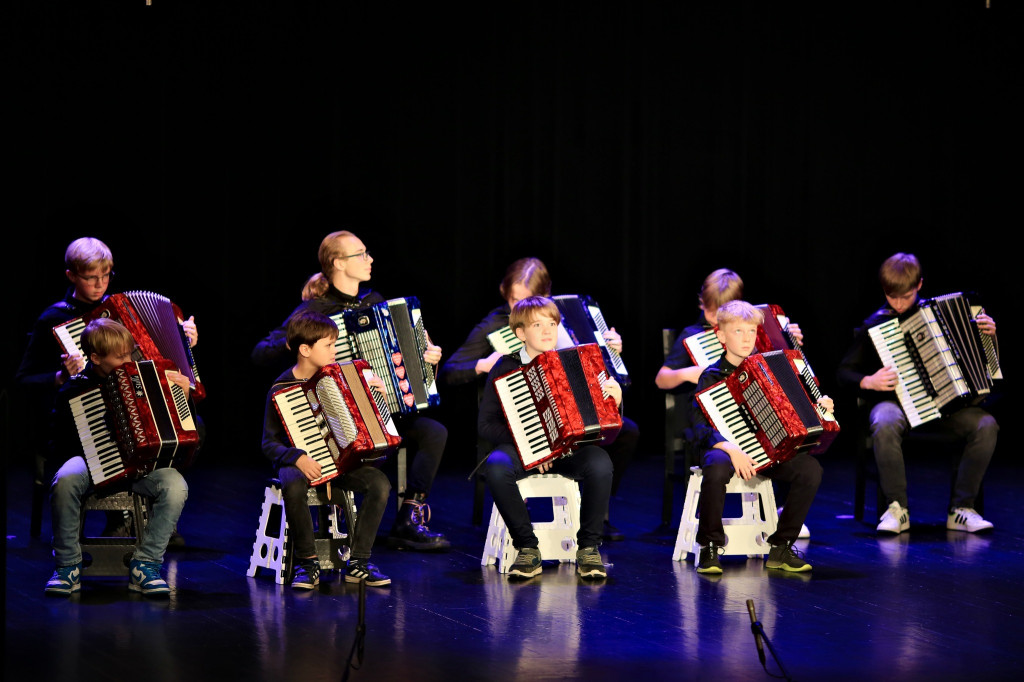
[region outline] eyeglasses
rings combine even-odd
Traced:
[[[339,256],[338,259],[360,258],[364,261],[368,261],[370,258],[370,253],[365,250],[351,255],[345,256]]]
[[[75,276],[86,283],[95,286],[102,282],[107,283],[114,276],[115,272],[111,271],[101,275],[96,275],[84,276],[77,273]]]

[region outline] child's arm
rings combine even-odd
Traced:
[[[655,379],[656,386],[664,390],[669,390],[680,386],[686,383],[696,384],[702,370],[701,367],[695,365],[678,369],[673,369],[667,366],[662,366],[659,371]]]

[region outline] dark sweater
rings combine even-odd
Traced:
[[[836,373],[838,385],[841,389],[852,391],[868,405],[873,405],[885,400],[898,400],[895,391],[881,391],[860,389],[861,380],[881,369],[883,365],[869,333],[870,328],[898,317],[901,322],[917,312],[918,306],[916,300],[913,306],[899,316],[888,304],[880,308],[867,318],[854,332],[854,340],[841,361]]]
[[[264,426],[262,449],[265,456],[270,460],[276,470],[285,465],[294,465],[296,461],[301,455],[306,454],[304,450],[292,446],[282,421],[272,399],[274,394],[279,390],[301,382],[294,375],[291,368],[276,379],[268,392],[265,409]]]
[[[251,360],[257,365],[282,371],[295,362],[295,354],[286,347],[286,330],[288,319],[297,312],[307,309],[317,311],[329,316],[345,310],[357,309],[385,301],[383,296],[370,289],[360,290],[357,296],[351,296],[341,292],[331,285],[325,295],[301,303],[284,322],[256,345],[251,354]]]
[[[696,398],[696,393],[723,380],[732,374],[736,367],[729,362],[724,354],[719,359],[704,369],[701,374],[694,390],[694,396],[690,403],[690,420],[693,437],[691,442],[697,452],[704,452],[713,448],[718,443],[728,441],[719,431],[709,424]]]
[[[452,386],[471,383],[477,380],[476,363],[492,353],[493,349],[486,336],[509,325],[510,307],[505,304],[490,311],[484,319],[474,327],[463,343],[448,359],[443,365],[439,373],[439,379],[445,383]]]

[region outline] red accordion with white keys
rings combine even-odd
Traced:
[[[828,448],[839,432],[839,426],[833,415],[817,405],[811,397],[808,382],[815,381],[800,350],[781,350],[749,355],[727,378],[698,392],[695,396],[708,422],[730,442],[740,447],[754,462],[757,471],[787,460],[800,453],[821,454]]]
[[[272,399],[294,447],[302,449],[321,466],[321,476],[309,485],[317,485],[368,463],[379,464],[402,442],[385,399],[367,386],[365,373],[371,372],[369,363],[361,359],[326,365],[306,381],[293,384],[274,392]]]
[[[129,362],[114,370],[103,383],[69,400],[88,469],[94,485],[99,487],[118,480],[139,478],[158,468],[171,467],[184,470],[192,464],[199,446],[199,437],[185,390],[165,377],[167,371],[176,369],[171,361],[159,358],[140,362]]]
[[[528,470],[544,462],[569,454],[585,445],[613,439],[622,427],[622,420],[614,399],[604,391],[604,384],[608,377],[603,356],[597,344],[591,343],[560,350],[554,350],[541,353],[528,363],[496,379],[494,385],[524,468]]]
[[[184,315],[178,306],[162,295],[146,291],[130,291],[122,294],[113,294],[88,314],[68,321],[53,328],[53,332],[64,353],[83,355],[80,339],[82,332],[90,321],[100,318],[109,318],[122,324],[128,329],[139,348],[133,360],[154,360],[161,357],[169,359],[175,364],[175,368],[188,379],[192,387],[192,398],[196,401],[202,400],[207,393],[200,379],[190,346],[179,321]]]

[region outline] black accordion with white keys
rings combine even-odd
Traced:
[[[945,413],[979,401],[991,392],[994,381],[1002,378],[996,338],[979,332],[976,319],[982,308],[972,305],[965,294],[959,292],[918,301],[918,310],[902,321],[896,318],[870,328],[868,332],[883,364],[894,368],[898,376],[896,391],[898,400],[912,427],[939,418]]]
[[[419,301],[415,296],[388,300],[362,308],[344,311],[330,317],[338,325],[339,336],[335,346],[335,359],[339,362],[361,358],[367,362],[377,376],[381,378],[387,389],[387,406],[393,414],[417,413],[439,404],[440,396],[437,388],[434,367],[424,361],[423,355],[427,348],[427,338]]]
[[[585,295],[559,295],[552,297],[562,315],[562,323],[577,346],[590,343],[596,343],[601,351],[609,376],[617,381],[621,386],[626,387],[630,385],[630,377],[620,355],[608,345],[603,335],[609,328],[596,301]]]

